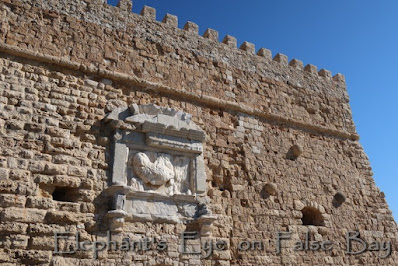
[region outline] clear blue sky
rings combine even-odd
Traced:
[[[310,63],[332,71],[332,74],[341,73],[345,75],[354,119],[361,142],[370,160],[376,183],[386,195],[387,201],[397,221],[398,219],[398,142],[396,138],[398,129],[397,109],[398,91],[397,87],[398,75],[398,36],[398,1],[394,0],[377,1],[373,0],[336,0],[330,1],[308,0],[257,0],[253,1],[215,0],[188,1],[184,0],[138,0],[134,1],[133,12],[139,13],[144,5],[152,6],[157,9],[157,19],[161,20],[166,13],[178,15],[180,28],[189,20],[199,25],[200,35],[209,27],[218,30],[221,38],[227,34],[235,36],[238,40],[238,46],[245,40],[254,43],[257,49],[263,47],[271,50],[273,54],[280,53],[287,55],[289,59],[297,58],[306,64]],[[118,0],[110,0],[109,3],[115,4]]]

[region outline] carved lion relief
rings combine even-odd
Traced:
[[[206,179],[203,156],[203,143],[205,139],[205,133],[195,124],[191,120],[191,115],[169,108],[165,108],[154,105],[133,105],[128,108],[120,108],[111,112],[106,119],[110,126],[114,128],[114,141],[111,185],[106,192],[113,197],[113,209],[107,215],[113,219],[113,229],[122,227],[124,221],[146,221],[179,223],[192,221],[198,219],[198,223],[208,225],[215,219],[209,211],[203,212],[203,205],[206,210]],[[206,216],[205,223],[202,216]]]
[[[189,168],[190,158],[183,156],[173,156],[167,153],[145,152],[138,152],[132,157],[131,162],[133,170],[130,174],[134,177],[131,180],[131,186],[136,188],[139,190],[153,190],[167,195],[180,194],[186,194],[191,195],[192,193],[189,186],[189,182],[190,166]]]
[[[175,174],[174,170],[174,166],[171,161],[172,159],[170,155],[162,153],[150,153],[149,156],[143,152],[139,152],[134,155],[132,162],[134,171],[138,177],[142,179],[146,183],[148,183],[154,186],[160,186],[165,184],[170,181],[174,181]],[[150,156],[153,158],[152,160],[148,157]]]

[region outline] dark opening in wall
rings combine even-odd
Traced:
[[[332,201],[332,205],[336,208],[340,207],[346,200],[346,198],[345,194],[341,192],[337,192],[334,196]]]
[[[241,199],[241,206],[244,207],[248,207],[248,200],[246,199]]]
[[[324,219],[321,213],[318,209],[312,207],[308,207],[308,206],[302,209],[302,218],[301,218],[303,226],[304,225],[309,225],[320,226],[324,226]]]
[[[268,183],[266,184],[265,184],[260,193],[260,194],[263,199],[267,199],[271,196],[273,196],[277,195],[277,185],[273,183]]]
[[[291,147],[286,155],[286,158],[292,160],[297,160],[298,158],[302,153],[302,147],[298,145],[295,145]]]
[[[52,194],[53,200],[57,201],[68,202],[76,202],[76,196],[75,189],[70,188],[66,187],[55,187],[55,188]]]

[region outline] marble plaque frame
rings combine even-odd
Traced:
[[[203,153],[203,145],[205,138],[205,132],[192,122],[190,115],[174,109],[151,105],[132,105],[127,108],[118,108],[111,112],[106,118],[107,123],[113,128],[113,153],[111,167],[112,173],[109,187],[106,192],[111,198],[111,209],[107,215],[111,220],[111,230],[122,230],[124,222],[147,221],[173,223],[185,223],[196,220],[200,221],[204,219],[213,221],[215,219],[207,209],[206,204],[206,177]],[[187,178],[190,188],[183,191],[176,191],[174,187],[170,189],[170,183],[177,182],[176,179],[157,187],[146,183],[138,178],[131,157],[138,153],[148,153],[171,158],[180,157],[190,161],[187,172]],[[156,171],[153,160],[148,165],[150,171]]]

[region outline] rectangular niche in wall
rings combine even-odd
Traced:
[[[195,124],[191,120],[191,115],[173,109],[159,107],[155,105],[133,105],[128,108],[114,110],[107,116],[107,120],[114,129],[114,144],[111,186],[106,190],[112,199],[112,209],[107,215],[113,219],[113,229],[121,227],[125,221],[146,221],[180,223],[194,220],[202,216],[210,215],[205,205],[200,203],[204,203],[206,188],[206,179],[203,156],[203,143],[205,139],[205,133]]]

